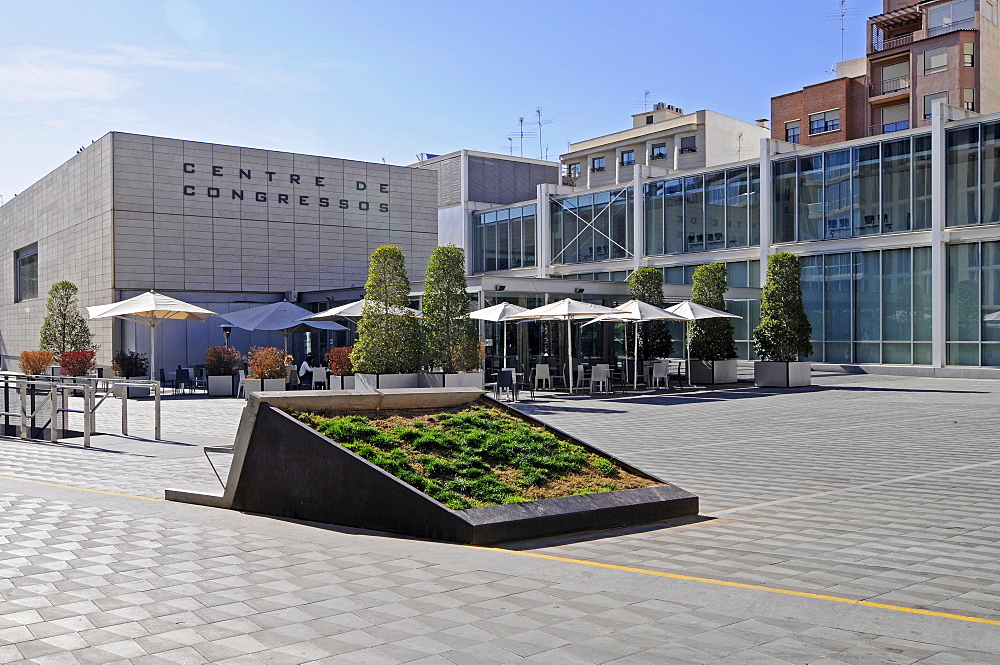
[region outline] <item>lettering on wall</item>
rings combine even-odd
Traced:
[[[278,172],[239,168],[235,169],[215,165],[201,166],[191,163],[183,163],[182,170],[184,174],[208,173],[213,177],[230,177],[236,180],[235,184],[225,187],[213,185],[201,187],[189,184],[182,185],[182,191],[185,196],[202,197],[213,199],[248,200],[264,203],[270,202],[297,207],[337,208],[343,210],[376,211],[382,213],[389,213],[389,204],[384,202],[378,203],[377,208],[373,208],[371,202],[362,198],[351,199],[345,198],[335,199],[318,188],[328,187],[326,176],[304,176],[292,173],[279,176]],[[306,195],[297,193],[293,194],[264,191],[250,191],[246,188],[258,182],[293,185],[317,188],[317,193]],[[359,180],[354,182],[354,192],[361,196],[370,191],[375,191],[376,185],[378,194],[390,194],[388,183],[370,183]]]

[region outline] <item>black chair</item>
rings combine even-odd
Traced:
[[[174,392],[175,392],[179,389],[183,391],[193,388],[193,383],[188,368],[181,368],[176,370],[176,374]]]
[[[165,372],[163,368],[159,368],[159,380],[162,388],[168,387],[172,388],[176,390],[176,380],[167,380],[165,376]]]
[[[499,400],[501,395],[505,390],[509,391],[511,397],[511,401],[517,401],[517,386],[514,375],[514,369],[508,369],[500,371],[497,375],[494,387],[494,398]]]

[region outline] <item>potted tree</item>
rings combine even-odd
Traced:
[[[755,384],[759,386],[781,387],[811,386],[811,363],[797,360],[812,353],[811,335],[812,329],[803,305],[800,279],[801,269],[798,257],[790,253],[778,253],[769,258],[765,285],[762,290],[760,322],[753,334],[755,349],[761,360],[754,364]]]
[[[326,359],[331,379],[330,382],[330,390],[353,390],[355,386],[354,372],[350,357],[353,347],[334,347],[326,354]],[[338,377],[336,380],[332,377]]]
[[[62,365],[60,355],[68,351],[87,351],[96,352],[97,348],[93,342],[92,334],[80,311],[77,298],[78,288],[74,283],[66,280],[54,283],[48,293],[46,304],[46,315],[40,330],[40,349],[53,352],[55,361],[60,363],[60,374],[67,376],[76,376],[82,374],[67,374],[67,371],[78,371],[81,355],[72,361],[72,366],[68,370]]]
[[[409,308],[409,281],[406,274],[404,254],[394,244],[378,247],[371,255],[369,272],[365,287],[366,303],[357,326],[357,339],[350,356],[355,372],[356,388],[363,389],[417,387],[420,358],[420,329],[416,318]]]
[[[734,336],[734,327],[730,318],[699,319],[690,323],[689,342],[691,361],[691,382],[698,384],[716,384],[735,383],[737,379],[737,353]],[[728,289],[726,266],[720,262],[700,266],[694,271],[691,302],[725,312],[725,295]]]
[[[232,396],[234,392],[234,384],[233,377],[242,359],[242,355],[236,348],[225,346],[210,346],[206,355],[207,388],[209,396]]]
[[[133,350],[121,350],[113,356],[112,369],[117,375],[127,380],[131,378],[145,378],[149,371],[149,360],[145,355]],[[144,388],[129,388],[128,397],[135,397],[148,395],[148,390]],[[121,397],[126,388],[121,386],[115,386],[114,393],[117,397]]]
[[[251,392],[274,391],[285,391],[285,374],[284,351],[275,347],[252,347],[249,352],[247,358],[247,363],[250,370],[250,378],[245,379],[245,392],[248,397]]]
[[[658,320],[646,322],[638,326],[639,344],[639,360],[648,361],[670,357],[673,351],[673,342],[667,321]],[[634,271],[628,280],[628,287],[631,298],[662,308],[664,307],[663,286],[663,274],[655,268],[649,267],[643,267]]]
[[[475,371],[479,368],[479,336],[477,326],[469,316],[467,287],[464,252],[453,245],[436,247],[430,255],[424,285],[422,329],[424,333],[424,347],[427,365],[443,369],[442,385],[452,387],[483,387],[483,373]],[[429,379],[438,378],[431,373],[425,383],[437,383]]]

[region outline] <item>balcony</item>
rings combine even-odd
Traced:
[[[871,52],[879,52],[889,50],[912,43],[914,39],[913,33],[910,33],[892,38],[888,39],[884,39],[880,37],[880,33],[873,34],[873,40]]]
[[[975,29],[975,18],[971,17],[963,20],[953,22],[939,26],[933,26],[928,29],[928,37],[934,37],[939,35],[961,30],[970,30]]]
[[[870,84],[869,96],[874,97],[893,94],[903,92],[907,92],[910,88],[910,77],[908,76],[897,77],[874,82]]]
[[[904,130],[909,129],[910,124],[908,120],[871,126],[868,129],[868,135],[873,136],[891,133]]]

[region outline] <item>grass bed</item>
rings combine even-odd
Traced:
[[[589,452],[581,446],[560,439],[547,431],[488,404],[479,402],[461,408],[430,413],[408,412],[372,412],[348,415],[289,410],[290,414],[362,457],[453,509],[463,509],[574,495],[655,486],[659,483],[630,473],[608,458]]]

